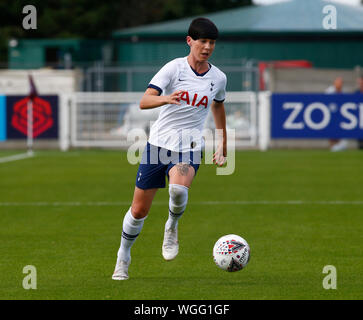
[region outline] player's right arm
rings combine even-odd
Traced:
[[[166,104],[173,104],[180,105],[180,97],[184,91],[176,91],[171,94],[172,95],[163,96],[159,95],[159,91],[153,88],[148,88],[145,92],[140,102],[140,109],[150,109],[162,106]]]

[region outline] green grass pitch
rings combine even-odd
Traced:
[[[168,206],[168,189],[160,189],[143,229],[132,250],[132,263],[129,271],[130,279],[126,281],[111,280],[120,240],[122,219],[131,202],[137,167],[128,163],[124,151],[78,151],[69,152],[39,151],[34,158],[0,164],[0,245],[1,249],[0,270],[0,299],[202,299],[215,300],[270,299],[363,299],[363,153],[358,151],[331,153],[327,151],[241,151],[236,153],[236,171],[230,176],[217,176],[214,165],[202,165],[190,191],[187,209],[179,224],[180,253],[174,261],[166,262],[161,255],[161,247]],[[212,257],[212,246],[221,235],[236,233],[250,242],[251,260],[244,270],[233,273],[224,272],[215,266]],[[27,265],[34,265],[37,271],[37,290],[25,290],[22,285],[25,275],[22,268]],[[337,289],[323,289],[323,267],[331,264],[337,269]]]

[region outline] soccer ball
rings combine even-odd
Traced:
[[[215,262],[218,267],[224,270],[229,272],[233,272],[241,270],[246,266],[249,261],[250,257],[250,248],[246,240],[239,236],[234,234],[230,234],[221,237],[215,244],[213,250],[213,257]]]

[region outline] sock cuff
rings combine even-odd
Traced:
[[[176,187],[176,188],[188,191],[189,189],[189,188],[183,185],[177,184],[169,184],[169,191],[172,187]]]
[[[133,216],[131,208],[131,206],[126,214],[131,221],[135,224],[138,225],[136,224],[141,224],[147,217],[146,215],[144,218],[138,219]]]

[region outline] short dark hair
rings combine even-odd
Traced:
[[[201,17],[193,20],[190,25],[188,31],[188,35],[195,40],[202,39],[200,38],[207,39],[212,39],[214,40],[218,38],[219,32],[215,24],[210,20],[206,18]]]

